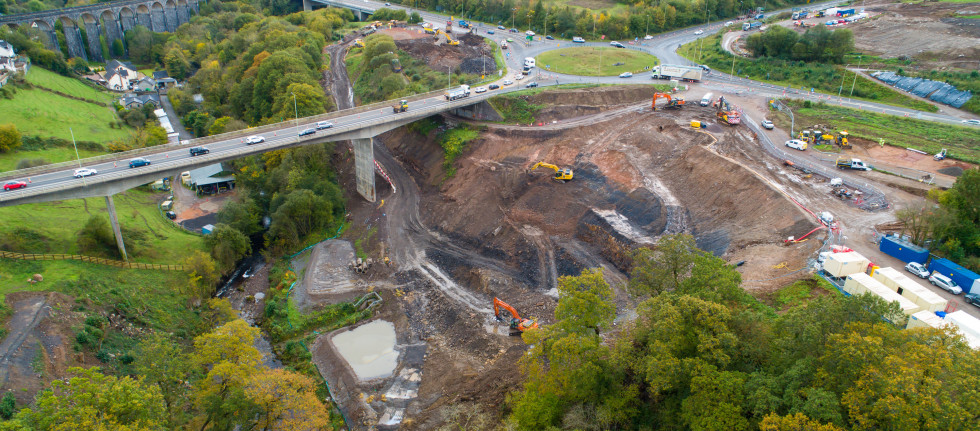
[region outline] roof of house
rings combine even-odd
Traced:
[[[116,69],[120,67],[123,67],[130,70],[135,71],[138,69],[129,62],[121,62],[117,60],[110,60],[107,64],[106,69],[107,71]]]
[[[160,105],[160,100],[158,95],[154,94],[142,94],[138,95],[131,93],[127,93],[120,99],[120,103],[124,106],[128,106],[130,104],[134,102],[138,102],[142,105],[151,102],[158,106]]]
[[[13,46],[4,40],[0,40],[0,56],[5,57],[14,57],[15,53]]]
[[[234,176],[217,176],[225,171],[221,163],[215,164],[189,171],[191,178],[191,184],[195,186],[200,186],[214,184],[224,182],[234,182]]]
[[[162,70],[160,71],[154,71],[152,74],[153,79],[157,80],[165,78],[169,78],[169,74],[166,70]]]

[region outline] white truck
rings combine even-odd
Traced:
[[[841,158],[836,161],[836,165],[838,169],[849,169],[858,170],[869,171],[874,168],[859,159],[854,158],[848,159]]]
[[[693,82],[697,82],[701,80],[702,76],[702,70],[700,67],[696,67],[676,65],[665,65],[654,66],[652,69],[651,79],[675,79]]]
[[[470,96],[470,87],[467,85],[461,85],[461,86],[446,91],[445,94],[446,99],[451,101]]]
[[[531,57],[526,57],[524,60],[523,66],[528,68],[532,68],[536,67],[536,62],[535,58]]]

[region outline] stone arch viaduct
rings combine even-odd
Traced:
[[[4,16],[0,17],[0,25],[13,27],[26,26],[35,27],[47,36],[44,42],[48,48],[56,51],[61,49],[57,35],[56,24],[60,22],[70,57],[80,57],[92,62],[105,62],[99,37],[104,36],[106,41],[110,46],[114,40],[122,40],[124,32],[141,25],[155,32],[174,32],[179,25],[189,21],[191,14],[199,12],[199,0],[123,0],[118,1],[30,13]],[[84,41],[81,29],[84,29],[85,36]]]

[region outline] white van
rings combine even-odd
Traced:
[[[710,92],[705,94],[702,98],[700,102],[700,106],[702,106],[706,107],[710,105],[713,98],[713,93],[710,93]]]
[[[528,68],[533,68],[536,66],[536,62],[535,58],[531,57],[526,57],[524,60],[524,66]]]

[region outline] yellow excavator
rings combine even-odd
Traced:
[[[566,168],[562,169],[555,165],[543,162],[539,162],[531,168],[531,171],[538,169],[536,168],[543,167],[552,169],[556,172],[553,178],[554,179],[561,182],[565,182],[569,181],[573,179],[573,172],[571,168]]]
[[[836,144],[840,146],[842,149],[846,149],[851,148],[851,146],[848,141],[849,133],[845,130],[839,132],[836,137]]]
[[[445,32],[441,29],[437,29],[436,32],[437,39],[440,34],[444,36],[446,40],[446,43],[451,46],[457,46],[459,45],[459,41],[452,38],[449,33]]]

